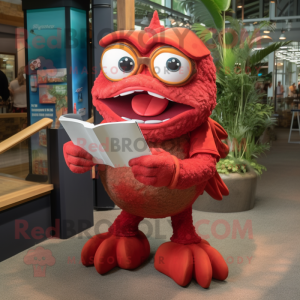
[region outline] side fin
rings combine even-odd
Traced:
[[[222,200],[223,196],[227,196],[229,195],[229,191],[227,187],[223,181],[217,171],[214,176],[210,179],[209,179],[205,188],[205,191],[213,198],[217,200]],[[222,126],[210,118],[208,120],[211,128],[216,146],[221,158],[224,158],[228,155],[229,151],[229,147],[220,140],[225,139],[229,136],[228,135],[227,133]]]
[[[208,118],[209,123],[212,131],[216,146],[221,158],[224,158],[228,155],[229,151],[229,147],[220,140],[225,139],[229,136],[228,135],[227,132],[224,130],[222,126],[210,118]]]

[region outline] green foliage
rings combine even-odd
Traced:
[[[249,59],[250,60],[249,63],[250,65],[254,65],[261,62],[263,59],[271,53],[279,49],[280,47],[288,45],[292,41],[287,41],[285,42],[278,42],[271,45],[261,50],[257,50]]]
[[[60,100],[59,98],[56,102],[56,111],[58,111],[62,108],[67,108],[67,100],[66,102],[65,98],[61,98]]]
[[[246,160],[251,163],[255,164],[254,169],[260,172],[263,170],[254,160],[269,149],[269,145],[259,143],[259,138],[267,128],[275,124],[275,119],[272,119],[273,109],[272,105],[260,103],[260,96],[255,90],[255,86],[258,76],[249,74],[241,70],[234,70],[233,72],[226,75],[223,80],[219,80],[217,100],[217,105],[213,112],[211,117],[223,126],[229,135],[227,142],[230,148],[232,156],[237,159]],[[240,56],[241,66],[242,64],[243,56]]]
[[[220,159],[216,166],[217,172],[220,174],[241,173],[246,173],[247,171],[247,164],[244,163],[244,162],[233,159],[225,158],[227,159]]]
[[[230,1],[214,0],[182,0],[182,4],[194,15],[194,19],[206,25],[194,24],[192,28],[202,41],[211,45],[210,49],[217,71],[217,105],[213,112],[211,117],[223,126],[229,135],[227,142],[230,149],[230,159],[220,160],[217,166],[220,173],[243,172],[253,167],[260,175],[265,168],[256,163],[255,159],[269,149],[269,145],[259,144],[259,138],[267,128],[275,124],[275,120],[271,117],[273,113],[273,107],[269,104],[261,104],[261,98],[267,95],[258,94],[254,87],[259,78],[258,74],[263,59],[271,53],[290,42],[277,42],[261,50],[255,50],[260,44],[261,39],[260,30],[274,30],[270,22],[261,22],[252,32],[248,32],[241,21],[225,15],[224,11],[229,10]],[[225,31],[225,19],[230,24]]]
[[[206,29],[206,27],[200,24],[197,23],[193,25],[192,28],[201,40],[205,43],[211,39],[213,38],[213,33],[210,31]]]
[[[61,77],[62,82],[67,82],[67,74]]]
[[[216,166],[217,172],[220,174],[225,174],[227,175],[233,173],[245,174],[247,172],[251,169],[255,171],[258,175],[261,175],[263,171],[267,170],[264,166],[259,164],[254,160],[250,161],[243,159],[237,159],[231,154],[229,154],[227,158],[223,159],[220,159]]]
[[[64,107],[67,107],[67,100],[66,102],[67,94],[67,86],[65,85],[53,85],[48,89],[48,93],[54,97],[56,97],[56,111],[57,111]]]
[[[262,171],[267,171],[266,167],[262,165],[258,164],[258,163],[253,161],[253,162],[250,163],[250,165],[256,172],[257,173],[260,175],[264,172]]]
[[[215,3],[221,11],[227,11],[229,9],[231,2],[231,0],[214,0]]]
[[[208,27],[219,28],[217,29],[222,29],[224,21],[221,14],[221,10],[218,5],[215,0],[184,0],[182,1],[181,2],[181,7],[185,9],[186,11],[190,11],[192,15],[193,15]],[[217,2],[221,2],[223,0],[218,0]]]

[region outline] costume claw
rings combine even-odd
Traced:
[[[228,267],[225,261],[221,255],[217,250],[210,246],[208,242],[203,240],[199,243],[186,245],[169,242],[162,244],[158,249],[155,255],[155,268],[159,271],[170,277],[178,284],[185,287],[191,280],[193,276],[201,287],[208,288],[210,285],[212,278],[220,280],[225,280],[228,275]]]
[[[102,275],[106,273],[115,267],[118,266],[123,269],[134,269],[141,265],[148,257],[150,253],[150,245],[145,235],[140,230],[137,235],[132,237],[122,237],[107,233],[99,234],[91,238],[84,246],[82,250],[81,257],[82,264],[86,266],[94,265],[98,273]]]

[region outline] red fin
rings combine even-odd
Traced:
[[[209,123],[213,134],[216,146],[221,158],[225,158],[228,154],[229,153],[229,149],[227,145],[222,142],[221,139],[226,139],[228,136],[226,132],[221,125],[216,122],[210,118],[208,118]]]
[[[227,132],[224,130],[222,126],[210,118],[208,120],[211,128],[216,146],[221,158],[225,158],[228,154],[229,150],[228,146],[221,141],[221,139],[226,139],[228,136]],[[222,200],[223,196],[227,196],[229,195],[229,191],[227,187],[219,175],[217,171],[214,177],[209,180],[208,181],[205,190],[211,197],[217,200]]]
[[[153,16],[151,20],[150,25],[144,29],[150,36],[152,36],[157,33],[160,32],[167,30],[167,28],[166,28],[160,24],[159,16],[157,11],[154,11]]]
[[[213,123],[217,134],[220,139],[226,139],[228,138],[228,134],[227,133],[221,125],[215,121],[213,119],[209,118],[209,121],[212,125]]]
[[[229,191],[227,187],[223,181],[217,171],[214,177],[217,182],[218,186],[220,191],[223,196],[227,196],[229,195]]]
[[[210,196],[216,200],[222,200],[223,198],[222,194],[216,181],[215,177],[214,177],[209,180],[208,181],[206,185],[205,190]]]

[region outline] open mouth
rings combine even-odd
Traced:
[[[140,88],[127,88],[115,94],[110,98],[100,99],[99,100],[108,107],[116,114],[125,121],[133,120],[141,124],[157,124],[166,122],[179,115],[194,108],[191,106],[179,103],[175,101],[153,91],[144,89],[139,87]]]

